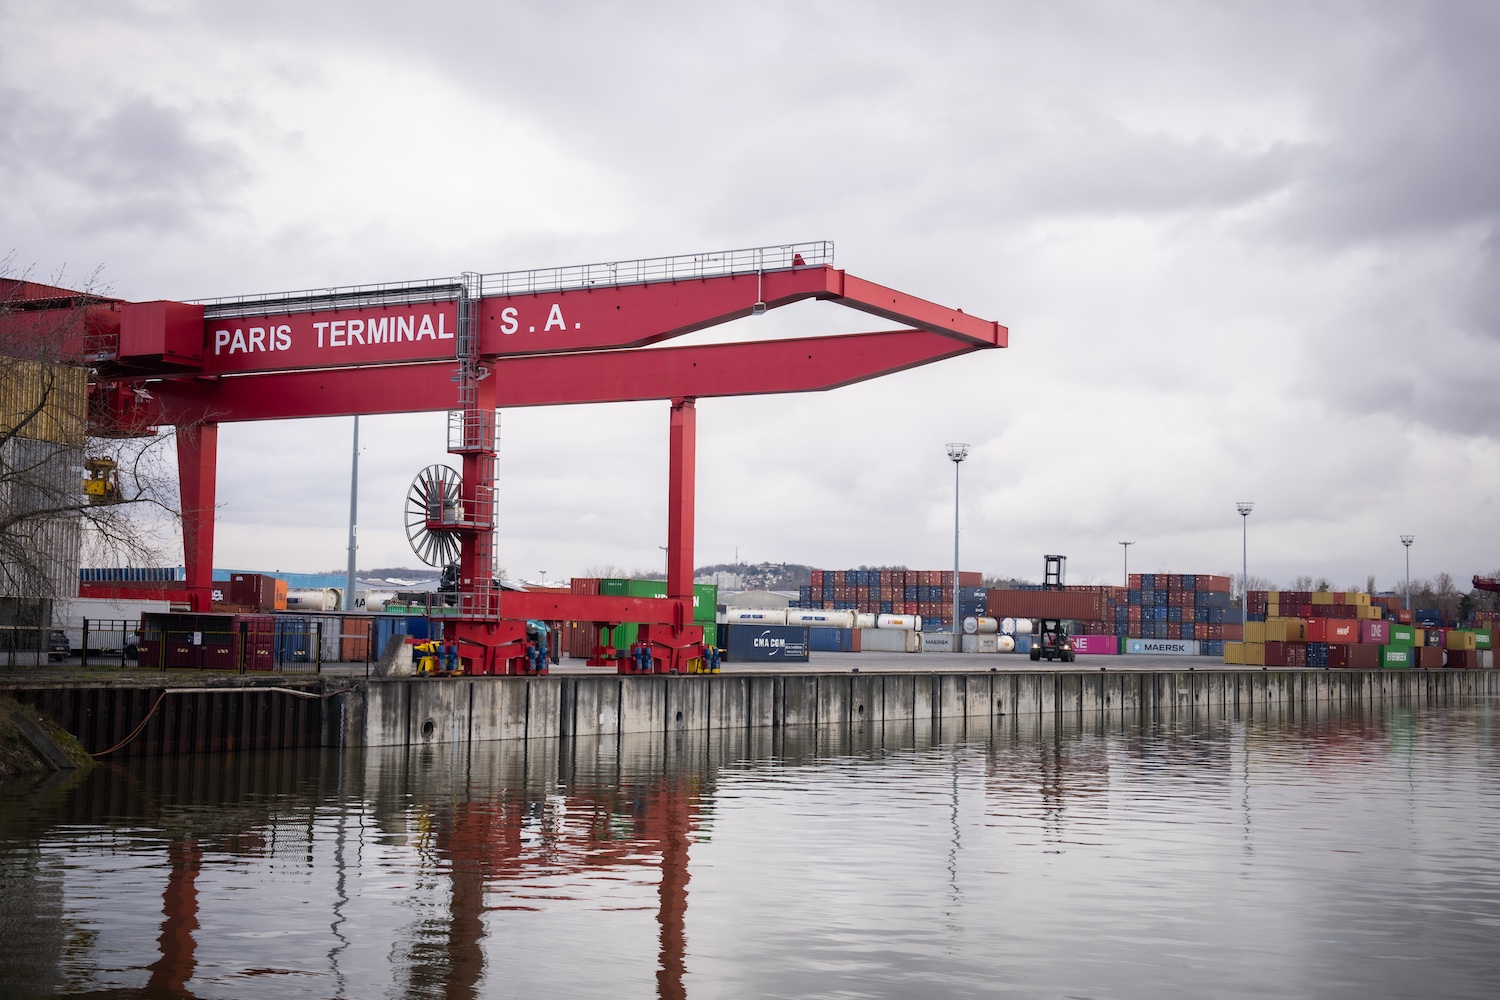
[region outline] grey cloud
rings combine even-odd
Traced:
[[[63,196],[45,199],[53,220],[71,228],[89,230],[142,230],[158,233],[192,228],[200,212],[226,207],[246,175],[232,145],[195,136],[190,112],[165,106],[145,95],[121,95],[98,110],[59,106],[31,91],[13,88],[0,92],[0,170],[13,192],[63,189]]]

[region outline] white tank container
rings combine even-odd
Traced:
[[[342,594],[338,588],[329,588],[289,589],[287,596],[287,610],[302,612],[328,612],[341,610]]]
[[[876,620],[876,628],[890,630],[912,630],[921,631],[921,617],[916,615],[880,614]]]
[[[847,628],[856,628],[856,613],[852,611],[839,611],[808,609],[786,609],[786,625],[804,625],[812,627]]]
[[[1015,651],[1016,645],[1015,639],[1010,635],[999,635],[997,638],[997,651],[1001,653],[1010,653]]]
[[[970,617],[964,618],[963,625],[964,634],[975,635],[985,635],[996,634],[999,630],[999,623],[996,619],[982,616],[976,617]]]
[[[725,621],[729,624],[738,624],[787,625],[788,609],[769,609],[763,608],[747,609],[727,608],[725,612]]]
[[[1005,618],[1001,620],[999,630],[1001,634],[1010,635],[1015,635],[1016,620],[1013,618]]]
[[[1015,620],[1015,627],[1013,635],[1030,635],[1033,630],[1033,623],[1031,619],[1020,618]]]
[[[877,615],[873,613],[856,613],[856,627],[862,629],[875,629],[877,624]]]
[[[386,603],[395,600],[395,593],[391,591],[366,590],[355,592],[354,610],[362,612],[367,611],[372,613],[383,611]]]

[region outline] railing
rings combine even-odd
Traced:
[[[416,281],[372,284],[194,300],[205,307],[205,320],[326,310],[452,301],[458,299],[462,290],[462,283],[456,278],[439,278]]]
[[[834,244],[830,241],[812,241],[771,246],[642,259],[482,274],[484,296],[493,296],[650,283],[777,271],[833,264]]]
[[[478,274],[480,296],[495,296],[662,282],[789,270],[833,264],[835,247],[832,241],[811,241],[768,246],[639,259]],[[460,300],[465,288],[464,278],[448,277],[412,281],[346,286],[191,300],[205,308],[205,319],[214,319]]]

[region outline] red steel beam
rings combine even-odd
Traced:
[[[696,457],[696,409],[693,399],[673,399],[671,406],[669,444],[668,525],[667,536],[667,592],[670,597],[693,600]],[[694,621],[690,613],[684,621]]]
[[[835,388],[982,349],[970,343],[918,329],[887,332],[729,344],[503,358],[487,362],[496,381],[496,407],[512,407],[818,391]],[[159,422],[180,424],[206,420],[220,422],[435,411],[455,408],[457,399],[451,362],[398,367],[384,366],[218,379],[178,379],[148,385],[160,408]]]

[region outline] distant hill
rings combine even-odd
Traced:
[[[721,582],[721,589],[794,591],[805,585],[810,585],[812,568],[801,564],[763,562],[757,564],[735,563],[714,564],[697,568],[694,579],[701,580],[717,577],[731,577],[737,579],[738,586],[728,586],[728,579]]]

